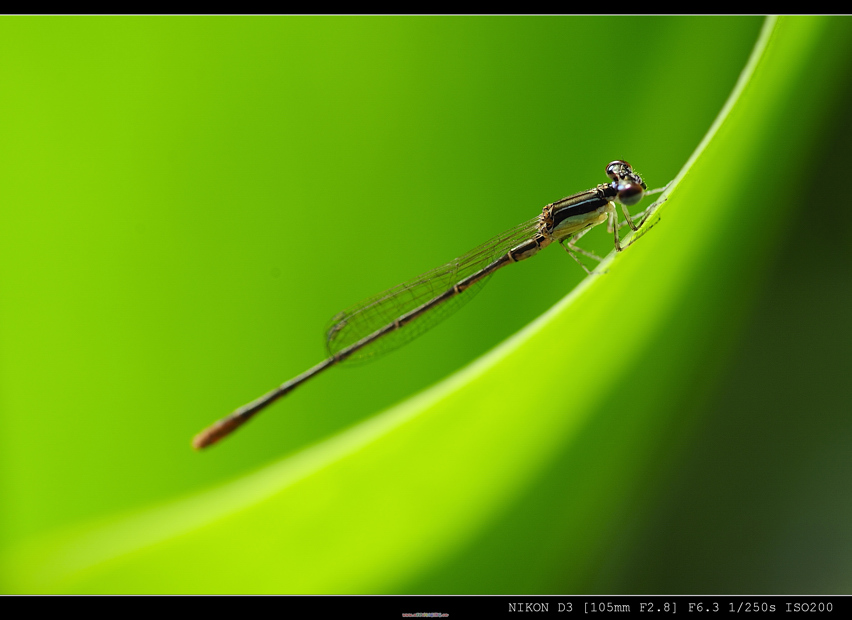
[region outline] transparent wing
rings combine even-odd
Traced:
[[[439,267],[363,301],[335,315],[326,330],[326,341],[329,354],[334,355],[453,287],[459,281],[481,270],[496,259],[535,234],[538,229],[539,218],[537,217],[494,238],[463,255]],[[387,334],[352,354],[345,361],[363,361],[390,351],[414,339],[450,315],[472,298],[488,279],[486,277],[404,326]]]

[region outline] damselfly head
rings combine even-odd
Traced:
[[[628,162],[621,160],[616,160],[609,163],[606,169],[606,174],[613,181],[612,186],[617,192],[616,200],[623,205],[630,206],[637,204],[642,198],[647,187],[639,175],[633,172],[632,168]]]

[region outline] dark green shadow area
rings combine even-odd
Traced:
[[[810,157],[801,161],[788,198],[796,204],[794,217],[762,282],[755,283],[758,298],[710,397],[699,401],[703,423],[692,433],[689,452],[681,455],[672,471],[673,481],[662,489],[636,529],[630,551],[617,562],[611,561],[596,584],[602,591],[639,592],[686,592],[834,594],[850,592],[852,568],[852,395],[849,384],[852,367],[852,251],[844,216],[852,205],[848,194],[831,188],[843,179],[835,172],[849,162],[852,127],[847,123],[829,122]],[[847,88],[826,119],[843,118],[852,105],[852,91]],[[695,401],[688,398],[682,405],[689,408]]]

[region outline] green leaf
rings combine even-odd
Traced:
[[[698,417],[682,404],[709,389],[736,336],[736,329],[753,300],[752,292],[788,218],[792,203],[781,200],[796,169],[831,95],[830,86],[845,66],[831,51],[832,22],[821,18],[768,19],[733,93],[634,244],[621,254],[612,254],[564,299],[495,349],[432,388],[253,473],[162,505],[38,536],[15,545],[3,560],[4,590],[12,592],[300,593],[488,592],[564,593],[594,590],[601,568],[629,538],[637,509],[669,473]],[[663,101],[677,91],[678,83],[656,84],[656,97]]]

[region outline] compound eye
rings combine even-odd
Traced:
[[[616,160],[609,163],[606,169],[606,173],[609,178],[615,181],[626,174],[632,172],[632,169],[629,163],[623,160]]]
[[[628,183],[618,186],[617,200],[622,204],[626,206],[631,206],[640,202],[644,194],[644,190],[641,185],[633,183]]]

